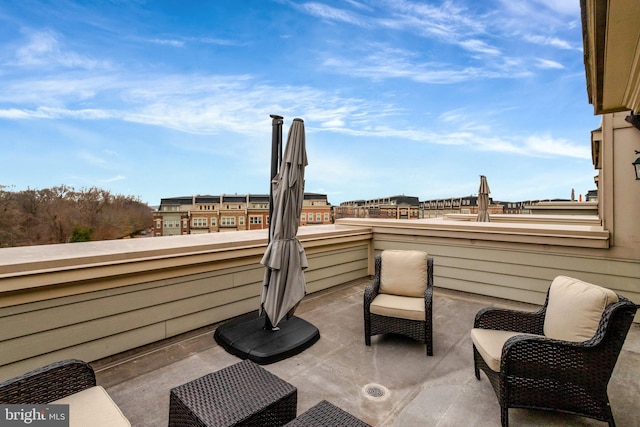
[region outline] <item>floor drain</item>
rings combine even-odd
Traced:
[[[389,390],[385,387],[381,385],[372,383],[364,386],[362,390],[365,396],[370,399],[378,401],[381,400],[385,400],[389,395]]]

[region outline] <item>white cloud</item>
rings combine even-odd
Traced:
[[[393,78],[398,79],[406,79],[427,84],[449,84],[481,79],[494,78],[516,78],[528,75],[532,72],[519,60],[507,57],[495,59],[491,64],[475,66],[462,66],[454,64],[430,62],[423,62],[417,59],[417,54],[406,50],[394,48],[378,44],[373,44],[365,48],[368,53],[363,56],[355,55],[351,58],[332,56],[325,59],[321,64],[334,72],[350,76],[367,78],[377,81]],[[485,53],[492,52],[488,47]]]
[[[384,4],[388,7],[391,18],[384,20],[387,26],[391,26],[395,28],[415,31],[424,35],[436,35],[455,42],[460,37],[464,38],[473,35],[485,33],[485,26],[482,20],[472,14],[467,10],[450,1],[446,1],[437,6],[419,2],[403,0],[387,0]]]
[[[576,0],[535,0],[535,2],[539,3],[556,12],[565,15],[571,15],[575,16],[579,15],[580,11],[580,2]]]
[[[106,68],[110,68],[110,63],[101,61],[69,51],[65,51],[60,45],[57,34],[52,31],[37,31],[28,34],[28,42],[24,45],[18,48],[15,53],[15,65],[23,67],[58,67],[88,69]]]
[[[486,54],[491,55],[498,55],[501,53],[500,49],[489,45],[485,42],[481,40],[475,39],[460,41],[458,44],[465,49],[474,52]]]
[[[590,147],[583,145],[576,145],[564,139],[556,139],[548,135],[532,135],[525,140],[525,149],[535,154],[553,156],[559,156],[572,157],[586,160],[591,158]]]
[[[0,118],[11,119],[64,119],[69,118],[73,119],[90,120],[98,119],[117,118],[119,115],[105,110],[93,109],[86,109],[76,110],[60,108],[43,107],[39,107],[35,110],[21,109],[14,109],[16,108],[0,110]]]
[[[0,109],[0,118],[13,120],[20,119],[27,119],[32,118],[33,112],[28,110],[13,108],[7,109]]]
[[[528,42],[544,46],[550,46],[562,49],[575,49],[579,50],[582,48],[578,46],[574,48],[568,41],[560,39],[556,37],[552,36],[547,36],[527,34],[523,38]]]
[[[108,165],[108,164],[107,160],[103,157],[90,152],[82,152],[78,154],[78,156],[82,161],[90,164],[95,166],[104,167]]]
[[[106,183],[110,183],[120,181],[126,180],[126,176],[122,175],[118,175],[116,176],[102,180],[102,182]]]
[[[373,8],[364,4],[364,3],[353,0],[346,0],[347,2],[353,6],[358,9],[369,11],[373,11]]]
[[[345,122],[339,118],[334,118],[332,119],[321,123],[321,126],[327,128],[336,128],[343,127],[345,126]]]
[[[117,110],[57,108],[43,106],[32,110],[20,109],[0,109],[0,117],[13,120],[28,119],[121,120],[169,128],[196,134],[214,134],[225,131],[253,135],[268,126],[268,114],[277,111],[287,116],[300,115],[306,120],[308,133],[329,131],[351,136],[401,139],[440,145],[466,145],[475,150],[500,152],[534,156],[564,156],[588,159],[590,155],[587,148],[547,136],[532,136],[525,139],[525,146],[519,147],[512,138],[500,137],[500,133],[482,121],[470,121],[464,109],[451,110],[440,115],[438,121],[453,129],[444,131],[415,128],[398,128],[391,125],[377,125],[387,116],[402,113],[395,107],[377,102],[339,97],[324,91],[303,87],[277,87],[258,85],[244,76],[238,79],[211,76],[198,78],[173,76],[173,78],[148,78],[143,82],[134,79],[123,85],[123,96],[129,99],[129,103]],[[84,159],[95,164],[105,164],[101,157],[90,157],[85,154]]]
[[[167,45],[175,47],[184,47],[185,43],[184,41],[171,39],[152,39],[151,42],[156,44],[163,45]]]
[[[324,19],[346,23],[362,27],[366,27],[370,25],[363,19],[357,14],[352,13],[344,9],[335,8],[321,3],[311,2],[300,5],[301,9],[307,13],[318,17]]]
[[[564,69],[565,67],[561,64],[555,61],[538,58],[537,59],[537,63],[538,61],[537,67],[543,69]]]

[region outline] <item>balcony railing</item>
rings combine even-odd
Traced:
[[[56,360],[71,357],[92,361],[215,323],[258,308],[264,269],[260,262],[267,245],[267,229],[229,233],[218,233],[2,249],[0,262],[0,380]],[[549,282],[559,274],[573,276],[611,288],[635,301],[640,301],[640,263],[626,258],[609,246],[609,233],[596,223],[561,224],[557,223],[481,223],[447,220],[404,220],[340,219],[337,224],[301,227],[298,234],[307,252],[309,267],[305,273],[309,294],[371,275],[374,254],[385,249],[421,249],[434,256],[437,287],[537,304],[542,304]]]

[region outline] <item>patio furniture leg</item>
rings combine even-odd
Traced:
[[[477,380],[480,380],[480,370],[478,366],[477,353],[474,346],[474,369]]]
[[[502,427],[508,427],[508,406],[507,408],[505,404],[501,405],[501,423]]]

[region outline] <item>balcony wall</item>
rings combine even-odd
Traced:
[[[0,255],[0,381],[54,360],[71,357],[92,361],[224,320],[258,308],[264,268],[259,263],[266,246],[266,230],[2,249]],[[640,257],[629,251],[620,252],[610,246],[609,234],[597,221],[583,220],[567,225],[547,218],[542,222],[531,216],[530,221],[480,223],[442,219],[414,220],[341,219],[334,225],[300,227],[299,237],[305,247],[310,265],[305,274],[309,292],[314,292],[373,274],[373,254],[386,249],[418,249],[426,251],[435,258],[435,286],[542,305],[550,280],[562,273],[609,287],[640,303]]]
[[[264,268],[259,262],[267,245],[267,230],[154,238],[1,249],[0,269],[0,381],[50,362],[66,358],[76,358],[91,361],[170,337],[258,309]],[[306,250],[309,264],[306,274],[308,292],[314,292],[367,276],[371,249],[371,231],[367,228],[337,226],[302,227],[299,236]]]
[[[370,227],[373,233],[374,253],[387,249],[419,249],[427,252],[435,258],[434,277],[435,286],[439,287],[537,304],[543,304],[550,281],[558,275],[567,275],[613,289],[640,304],[640,256],[632,251],[610,247],[609,234],[594,218],[573,218],[567,223],[560,217],[521,215],[513,222],[505,222],[507,215],[500,216],[500,222],[483,223],[469,222],[467,216],[461,215],[456,219],[392,220],[360,219],[340,219],[337,224]],[[636,316],[636,321],[640,321],[640,316]]]

